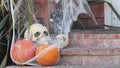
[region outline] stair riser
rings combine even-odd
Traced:
[[[112,48],[120,48],[120,34],[87,34],[73,33],[71,32],[69,35],[69,47],[73,47],[76,46],[84,48],[89,47],[94,48],[96,47],[109,48],[107,47]]]
[[[60,51],[62,57],[63,56],[79,56],[77,55],[82,56],[87,56],[85,55],[91,56],[97,56],[95,55],[100,56],[105,56],[103,55],[110,56],[114,56],[112,55],[116,56],[114,55],[120,55],[120,48],[116,48],[108,49],[109,48],[105,49],[107,48],[103,49],[99,49],[101,48],[97,49],[96,48],[94,49],[87,49],[79,48],[75,47],[77,48],[73,47],[75,48],[63,49]]]
[[[64,65],[69,65],[74,64],[72,65],[83,64],[120,64],[120,56],[62,56],[60,61],[59,64]]]
[[[72,47],[76,46],[74,47],[80,47],[84,48],[88,47],[93,48],[97,47],[104,48],[120,48],[120,39],[81,39],[77,40],[69,40],[69,45],[67,46]]]
[[[69,39],[77,40],[82,39],[120,39],[120,34],[82,34],[77,32],[73,33],[75,32],[71,32],[70,34],[69,32]]]

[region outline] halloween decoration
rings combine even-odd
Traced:
[[[16,42],[13,46],[11,52],[11,57],[14,61],[16,64],[21,65],[23,65],[21,64],[31,59],[35,56],[35,52],[36,48],[34,44],[30,41],[28,40],[23,39],[21,40],[16,41]]]
[[[34,42],[36,42],[40,41],[41,38],[48,36],[50,36],[48,31],[46,27],[41,24],[35,23],[36,24],[32,24],[29,29],[26,30],[24,36],[24,38],[28,39]]]
[[[38,54],[37,60],[36,58],[37,63],[43,66],[55,65],[59,60],[60,55],[59,50],[55,45],[47,44],[42,44],[37,48],[36,53],[37,56]]]
[[[51,27],[54,33],[57,34],[67,34],[71,31],[71,27],[73,23],[73,21],[76,21],[78,17],[81,13],[83,13],[89,16],[94,21],[95,25],[98,25],[98,23],[97,23],[95,18],[88,4],[87,0],[54,0],[56,1],[55,8],[52,3],[51,5],[50,3],[49,7],[51,10],[50,9],[51,13],[51,16],[50,14],[51,18],[51,22],[52,26]],[[52,0],[48,0],[50,1]]]
[[[67,46],[69,42],[69,40],[68,35],[71,29],[72,23],[72,22],[77,20],[77,18],[80,13],[84,13],[88,15],[93,19],[97,26],[97,23],[92,13],[86,0],[41,0],[42,4],[39,6],[46,6],[47,8],[48,9],[44,17],[46,17],[47,18],[46,14],[47,16],[48,14],[48,18],[50,17],[51,22],[50,20],[50,25],[52,29],[50,32],[55,36],[51,37],[49,33],[49,32],[45,26],[41,24],[39,24],[37,18],[36,19],[36,14],[33,9],[33,0],[18,0],[15,2],[14,0],[10,0],[10,6],[12,18],[12,34],[11,51],[10,50],[12,61],[16,63],[17,64],[22,65],[26,64],[27,65],[44,65],[42,66],[54,65],[58,62],[60,57],[60,53],[59,48],[63,48]],[[24,39],[20,40],[22,38],[24,34]],[[29,23],[30,27],[27,27]],[[38,46],[33,45],[35,44],[39,45]],[[39,64],[37,64],[33,62],[37,62]],[[44,20],[49,20],[49,19],[43,19]],[[50,6],[53,5],[54,5],[54,7]],[[34,21],[36,23],[33,23]],[[33,24],[31,25],[32,22]],[[40,10],[42,10],[41,8]],[[50,8],[50,12],[49,10]],[[48,22],[45,23],[48,23],[49,21]],[[25,30],[25,34],[24,32]],[[55,2],[52,2],[53,1]],[[47,13],[48,12],[50,13]],[[17,40],[19,41],[16,41]],[[37,50],[36,48],[37,47]]]
[[[67,46],[69,42],[69,39],[67,34],[58,34],[55,38],[55,40],[61,44],[60,47],[61,48],[63,48]]]

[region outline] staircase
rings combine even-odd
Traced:
[[[68,46],[68,47],[65,48],[61,50],[61,57],[59,63],[57,65],[53,66],[41,67],[43,66],[38,67],[32,66],[8,66],[5,68],[23,68],[21,67],[26,68],[120,68],[120,35],[118,31],[105,31],[98,30],[94,31],[90,30],[86,31],[81,31],[75,30],[77,31],[73,31],[69,34],[70,42]],[[116,32],[116,34],[114,33]],[[99,33],[101,34],[98,34]],[[113,34],[110,34],[111,33]]]

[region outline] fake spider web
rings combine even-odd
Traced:
[[[54,10],[50,10],[51,12],[51,23],[52,25],[51,26],[54,33],[54,34],[58,34],[62,33],[63,34],[67,34],[71,31],[71,27],[73,23],[73,21],[76,21],[79,15],[79,14],[83,13],[89,15],[96,25],[98,25],[98,23],[97,23],[95,18],[86,0],[56,0],[55,9],[54,8],[54,7],[50,5],[50,8],[55,10],[53,11]]]
[[[50,9],[51,14],[50,15],[51,26],[52,30],[55,35],[60,34],[67,34],[71,31],[71,27],[73,23],[73,21],[76,21],[79,15],[79,14],[84,13],[88,15],[89,15],[96,25],[98,25],[98,23],[97,23],[95,18],[87,2],[87,0],[47,0],[47,1],[49,5],[48,5]],[[38,22],[36,17],[35,16],[34,7],[33,9],[34,3],[32,7],[32,8],[27,7],[27,8],[26,7],[27,5],[28,7],[28,4],[26,0],[25,1],[23,0],[19,0],[16,2],[13,1],[15,0],[10,0],[12,1],[11,8],[13,23],[13,43],[15,40],[14,41],[15,37],[15,29],[19,29],[17,33],[19,34],[18,37],[19,39],[24,30],[28,27],[27,25],[29,24],[28,17],[25,12],[26,12],[26,10],[28,8],[31,12],[30,13],[34,22],[36,23]],[[19,23],[21,20],[22,17],[24,19],[22,20],[26,23],[22,24],[23,25],[22,29],[19,28],[21,28]],[[55,6],[52,6],[51,3],[52,1],[56,1],[54,2],[55,4]],[[15,27],[16,25],[17,27],[17,28]],[[31,1],[33,0],[29,0]],[[22,5],[22,9],[21,7]]]

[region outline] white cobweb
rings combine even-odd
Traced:
[[[83,13],[89,15],[96,25],[98,25],[98,23],[97,23],[95,18],[86,0],[56,0],[56,4],[54,5],[56,5],[54,11],[53,10],[54,6],[51,6],[50,4],[50,8],[52,8],[51,13],[51,26],[54,33],[57,34],[61,33],[68,34],[70,32],[72,24],[73,24],[73,21],[76,21],[79,15],[79,14]]]
[[[48,4],[51,13],[50,16],[51,26],[52,30],[50,30],[54,32],[54,34],[67,34],[71,31],[71,27],[73,23],[73,21],[76,21],[79,15],[79,14],[84,13],[88,15],[89,15],[96,25],[98,25],[98,23],[97,23],[95,18],[91,10],[89,5],[88,4],[87,0],[47,0],[47,1],[49,5]],[[28,21],[28,17],[25,12],[26,12],[27,7],[31,12],[30,11],[33,20],[36,24],[38,22],[36,17],[35,16],[34,7],[33,9],[34,3],[32,7],[32,8],[29,9],[28,4],[26,0],[17,0],[17,1],[15,4],[14,0],[10,0],[11,2],[11,8],[13,23],[13,34],[15,33],[15,28],[16,30],[15,26],[19,26],[18,27],[19,30],[18,31],[17,33],[19,34],[18,37],[19,39],[21,35],[25,29],[26,29],[29,22]],[[20,29],[19,28],[22,28],[18,25],[20,25],[19,23],[21,18],[23,18],[24,22],[23,27],[24,28]],[[56,4],[53,6],[52,7],[51,3],[52,1],[56,1],[52,3]],[[15,39],[15,35],[13,35],[13,39],[14,37]],[[21,6],[23,7],[25,8],[21,8]],[[34,0],[29,0],[32,1]]]

